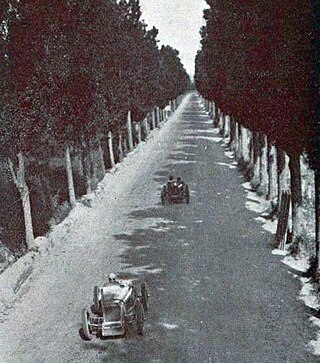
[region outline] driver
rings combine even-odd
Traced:
[[[114,273],[110,273],[108,277],[109,281],[109,283],[124,286],[128,285],[128,286],[132,283],[125,281],[124,281],[120,279],[118,279],[118,278]]]
[[[117,277],[114,273],[110,273],[108,277],[109,281],[109,283],[113,284],[118,283],[118,281]]]
[[[173,190],[171,189],[175,186],[175,182],[174,179],[172,175],[171,176],[170,174],[169,179],[167,183],[167,186],[168,190]]]

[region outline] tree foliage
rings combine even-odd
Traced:
[[[159,50],[157,43],[157,29],[153,28],[149,30],[143,20],[138,0],[85,0],[81,1],[53,0],[32,0],[10,1],[2,2],[0,65],[1,72],[0,107],[1,122],[0,127],[1,149],[2,155],[15,155],[20,151],[27,153],[41,154],[51,146],[70,144],[81,145],[83,139],[92,140],[98,135],[114,128],[119,131],[124,127],[128,110],[132,111],[134,121],[141,120],[155,105],[164,104],[188,88],[189,80],[175,50]]]
[[[298,0],[268,2],[255,0],[242,1],[240,6],[238,1],[206,0],[210,7],[205,12],[206,25],[201,29],[202,41],[202,50],[197,54],[195,79],[198,90],[206,97],[216,101],[221,110],[236,117],[238,121],[248,128],[262,132],[274,139],[283,149],[290,153],[300,153],[304,148],[308,148],[314,132],[312,118],[311,90],[310,85],[312,69],[311,40],[311,27],[312,11],[309,2]]]

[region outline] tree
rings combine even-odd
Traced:
[[[272,2],[256,1],[243,1],[240,8],[237,1],[206,0],[210,7],[205,13],[206,25],[202,30],[202,49],[197,57],[196,78],[196,86],[208,98],[216,101],[222,111],[236,117],[237,121],[249,129],[266,135],[290,156],[292,205],[293,209],[294,238],[299,238],[299,216],[302,201],[301,194],[300,166],[299,161],[302,151],[308,148],[314,133],[310,103],[311,95],[309,84],[312,66],[310,49],[311,11],[309,1],[276,1]]]
[[[178,57],[178,52],[171,48],[159,50],[157,43],[157,28],[148,29],[142,18],[139,0],[86,0],[82,1],[48,0],[4,0],[0,6],[1,11],[0,74],[1,78],[0,91],[0,126],[1,156],[10,159],[9,163],[13,179],[21,192],[24,208],[29,204],[24,201],[29,197],[27,172],[33,162],[40,160],[44,163],[53,157],[65,157],[70,203],[74,205],[76,195],[73,184],[73,175],[70,151],[82,155],[83,167],[88,192],[95,177],[94,152],[99,149],[101,163],[104,167],[101,140],[107,140],[110,130],[119,137],[124,136],[127,115],[131,113],[133,122],[141,121],[156,106],[165,104],[187,89],[189,79]],[[26,225],[32,226],[30,209],[24,216],[31,219]],[[32,247],[33,236],[26,243]]]

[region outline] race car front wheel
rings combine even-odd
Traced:
[[[83,327],[82,328],[82,332],[80,333],[79,331],[81,337],[81,333],[83,333],[83,338],[84,340],[89,341],[92,339],[92,334],[89,325],[89,313],[87,309],[83,309],[82,314],[82,323]],[[81,329],[80,330],[81,332]]]
[[[146,312],[149,308],[149,303],[148,298],[149,300],[148,288],[146,282],[142,282],[141,285],[141,294],[143,307]]]

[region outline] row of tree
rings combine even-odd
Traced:
[[[278,157],[283,159],[283,152],[287,153],[289,157],[292,202],[293,240],[298,240],[300,236],[299,220],[302,203],[300,157],[306,151],[310,165],[315,171],[315,184],[318,188],[316,195],[316,218],[317,222],[316,253],[318,259],[320,237],[319,232],[320,211],[319,206],[319,166],[319,127],[317,106],[319,102],[319,1],[288,0],[267,2],[263,1],[242,1],[240,7],[237,1],[206,0],[209,6],[204,15],[207,24],[201,29],[202,49],[197,53],[195,81],[198,90],[207,100],[214,100],[223,114],[227,114],[236,119],[240,124],[253,132],[255,141],[259,139],[259,135],[266,135],[268,144],[276,145]]]
[[[0,24],[1,28],[0,51],[0,156],[8,160],[13,179],[20,193],[26,211],[25,216],[27,245],[31,246],[33,238],[31,225],[29,199],[30,192],[25,177],[26,169],[34,159],[44,161],[54,157],[64,157],[71,168],[70,148],[82,154],[84,176],[89,183],[92,174],[91,151],[112,135],[117,135],[126,140],[126,130],[128,118],[134,123],[145,118],[149,111],[158,106],[162,108],[188,89],[190,80],[179,58],[179,53],[169,46],[158,47],[156,38],[158,33],[156,27],[149,30],[142,19],[139,0],[85,0],[81,1],[53,0],[3,0],[0,5]],[[70,183],[72,176],[69,172],[68,179]]]

